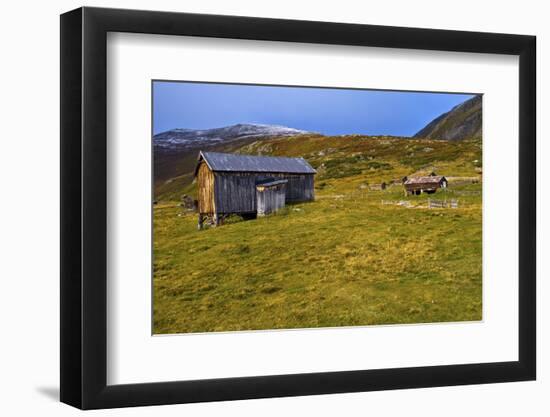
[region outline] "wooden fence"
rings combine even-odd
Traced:
[[[482,194],[481,190],[460,190],[446,189],[446,193],[447,192],[462,196],[469,196],[480,195]]]
[[[412,207],[412,205],[410,201],[404,200],[395,201],[393,200],[381,200],[381,204],[384,205],[394,205],[406,207]]]
[[[447,200],[437,200],[429,199],[428,202],[428,208],[459,208],[459,201],[455,199]]]
[[[413,202],[409,200],[382,200],[380,200],[380,205],[392,205],[410,208],[416,207],[417,208],[426,208],[425,201],[419,200]],[[366,198],[369,193],[364,190],[358,190],[348,193],[329,196],[325,196],[322,198],[329,198],[337,201],[348,200],[357,200]],[[427,207],[431,209],[434,208],[448,208],[457,209],[460,205],[458,199],[448,199],[442,200],[432,199],[428,199],[428,203]]]

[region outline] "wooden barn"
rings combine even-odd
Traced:
[[[314,200],[314,176],[316,172],[304,158],[270,157],[233,154],[200,151],[195,172],[198,188],[199,229],[207,218],[211,218],[214,225],[218,225],[226,217],[231,214],[237,214],[246,218],[275,211],[288,202],[301,202]],[[259,200],[262,206],[259,214],[258,207]],[[284,201],[280,198],[284,189]]]
[[[405,193],[408,195],[418,195],[424,193],[434,193],[440,188],[446,188],[448,183],[446,178],[444,176],[430,175],[431,176],[417,177],[411,177],[407,179],[404,183]]]

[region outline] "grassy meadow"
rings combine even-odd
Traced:
[[[481,140],[448,141],[356,136],[328,137],[313,135],[257,141],[235,151],[247,154],[303,156],[316,168],[316,201],[288,206],[274,215],[248,221],[232,218],[221,227],[197,231],[197,214],[180,207],[179,201],[183,193],[193,195],[195,186],[187,174],[158,186],[154,209],[154,334],[414,323],[482,320],[482,219]],[[390,185],[386,190],[373,190],[373,185],[416,174],[426,174],[433,171],[449,178],[449,189],[432,195],[404,196],[401,184]],[[428,198],[442,200],[458,199],[459,209],[428,209]]]

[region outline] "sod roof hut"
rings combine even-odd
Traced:
[[[200,151],[195,172],[198,188],[199,228],[205,217],[212,216],[215,224],[231,213],[246,216],[257,216],[257,185],[274,182],[280,180],[286,180],[283,187],[278,184],[273,184],[278,186],[276,194],[280,195],[282,189],[284,189],[285,202],[300,202],[314,200],[314,176],[316,172],[304,158],[270,157],[232,154]]]
[[[404,183],[405,190],[406,194],[434,193],[438,188],[447,188],[447,180],[444,176],[430,175],[431,176],[417,177],[411,177],[407,179]]]

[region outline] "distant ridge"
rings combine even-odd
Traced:
[[[468,138],[482,138],[482,95],[476,95],[476,96],[456,106],[448,112],[441,115],[430,122],[422,129],[413,136],[419,138],[449,140],[462,140]]]
[[[195,148],[218,144],[240,139],[251,138],[286,136],[293,136],[311,133],[311,132],[278,125],[254,124],[236,124],[224,127],[208,129],[188,129],[180,128],[174,129],[154,135],[153,140],[154,146],[167,149]]]

